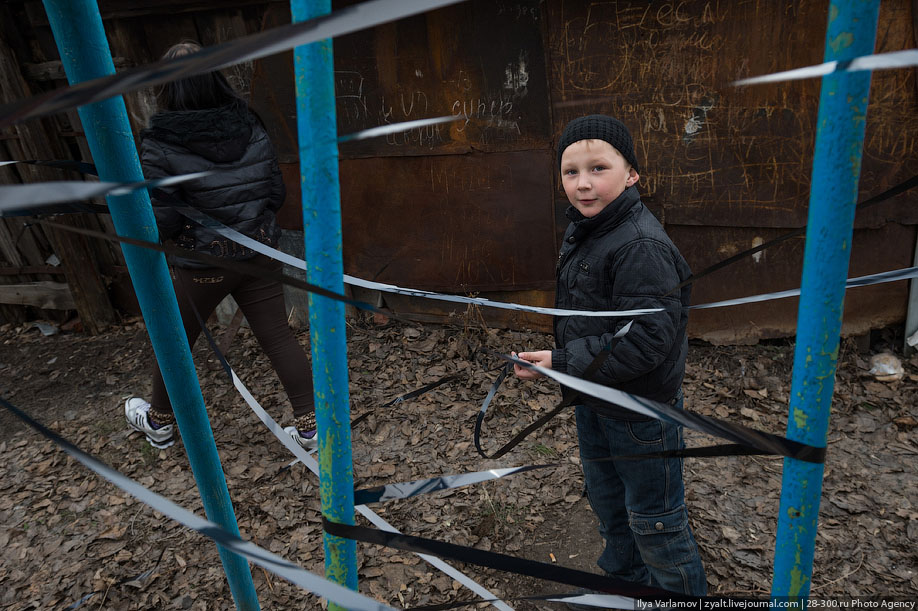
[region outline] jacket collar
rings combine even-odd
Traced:
[[[598,231],[602,232],[610,230],[620,223],[636,204],[640,203],[640,196],[636,187],[632,186],[625,189],[620,196],[608,204],[600,213],[593,217],[585,217],[573,206],[569,207],[565,214],[574,226],[573,236],[578,241],[588,234]]]

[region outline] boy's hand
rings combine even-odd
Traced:
[[[517,353],[511,353],[518,358],[532,363],[540,367],[548,369],[552,368],[551,350],[541,350],[541,351]],[[543,377],[542,373],[514,364],[514,374],[521,379],[531,380]]]

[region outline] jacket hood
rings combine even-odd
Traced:
[[[158,113],[151,118],[151,128],[143,131],[142,137],[149,136],[159,141],[182,146],[195,154],[217,163],[225,163],[235,161],[241,158],[247,149],[252,133],[254,117],[244,102],[239,101],[219,108],[181,111],[166,111]]]

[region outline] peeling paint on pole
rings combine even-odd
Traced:
[[[332,42],[328,39],[305,46],[297,47],[294,54],[301,192],[308,281],[338,293],[344,293],[341,216]],[[323,297],[309,295],[310,335],[319,450],[321,508],[324,517],[339,523],[354,524],[353,482],[346,341],[343,304]],[[325,572],[328,579],[357,591],[356,541],[324,534]],[[330,0],[291,0],[292,21],[297,22],[331,12]],[[338,605],[330,604],[329,609],[338,609]]]
[[[158,252],[125,244],[122,249],[154,351],[157,357],[207,517],[234,535],[239,535],[238,527],[177,304],[165,258]],[[45,7],[70,84],[114,74],[115,70],[98,6],[94,0],[45,0]],[[123,97],[116,97],[80,107],[78,111],[92,155],[102,181],[139,182],[143,177]],[[112,220],[119,235],[155,242],[159,239],[148,193],[142,190],[130,194],[109,197]],[[259,604],[248,563],[245,559],[218,545],[218,550],[236,607],[241,611],[258,611]]]
[[[846,73],[823,77],[811,183],[809,217],[798,317],[798,329],[787,431],[788,438],[815,446],[825,447],[838,353],[844,298],[844,285],[849,265],[851,241],[870,84],[870,73]],[[801,602],[809,596],[824,465],[785,459],[776,544],[772,597]],[[855,56],[873,53],[879,10],[879,0],[834,0],[830,6],[824,61],[845,60]]]

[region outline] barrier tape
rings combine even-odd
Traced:
[[[135,182],[58,181],[0,186],[0,215],[4,215],[7,211],[22,211],[50,204],[56,204],[99,197],[126,195],[136,190],[168,186],[211,175],[212,171],[201,172]]]
[[[658,308],[611,311],[588,311],[538,307],[502,302],[496,302],[486,299],[441,294],[367,281],[344,274],[344,282],[357,286],[418,297],[457,302],[557,316],[618,317],[652,314],[663,310]],[[200,211],[191,207],[174,205],[174,208],[191,220],[195,221],[229,239],[260,253],[305,271],[305,261],[268,246],[227,227]],[[912,278],[918,276],[918,267],[890,271],[849,279],[845,285],[849,288],[867,286]],[[686,309],[702,309],[732,306],[784,298],[799,295],[800,288],[702,304],[692,305]]]
[[[375,532],[401,535],[398,531],[366,507],[365,503],[415,496],[426,493],[499,478],[517,473],[555,466],[558,464],[547,464],[495,470],[434,478],[355,491],[355,509],[380,529]],[[221,364],[231,377],[235,387],[256,415],[285,446],[318,477],[318,464],[310,453],[296,443],[257,402],[232,369],[204,324],[200,313],[193,308],[211,347]],[[452,577],[483,598],[473,603],[489,602],[501,611],[512,611],[501,598],[487,598],[494,595],[434,555],[415,552],[423,559]],[[574,593],[553,595],[545,600],[560,602],[575,602],[603,608],[626,601],[629,608],[635,608],[633,599],[625,599],[619,596],[589,595]],[[432,609],[449,609],[474,604],[468,600],[463,602],[428,606]],[[442,384],[441,380],[408,394],[417,393]],[[644,586],[616,580],[620,587]],[[398,404],[406,394],[388,403]],[[462,548],[473,554],[479,551],[472,548]],[[429,607],[412,607],[421,610]],[[669,595],[668,591],[656,593]]]
[[[637,316],[661,312],[660,308],[608,311],[593,311],[560,309],[493,301],[488,299],[444,294],[364,280],[344,274],[343,281],[354,286],[415,297],[556,316],[615,317]],[[89,197],[107,195],[121,195],[138,188],[151,188],[178,184],[210,173],[204,172],[134,183],[90,183],[79,181],[64,183],[39,183],[27,185],[0,186],[0,216],[7,210],[22,210],[24,204],[12,202],[19,195],[48,193],[49,197],[45,201],[52,203],[68,201],[67,196],[54,190],[50,185],[67,184],[76,186],[75,190]],[[298,269],[306,270],[305,261],[259,242],[226,226],[198,210],[188,206],[169,203],[179,201],[161,190],[153,196],[170,205],[186,217],[243,246]],[[800,288],[688,306],[688,309],[704,309],[740,305],[790,297],[799,295]],[[851,288],[908,279],[918,276],[918,267],[890,271],[849,279],[846,287]],[[872,205],[918,185],[918,176],[863,204]],[[320,293],[316,290],[297,285],[305,290],[347,302],[363,310],[382,311],[375,307],[334,294]],[[186,250],[173,249],[169,254],[198,259],[205,255]],[[709,268],[671,289],[670,293],[716,269]],[[718,269],[749,255],[741,253],[716,265]],[[771,241],[769,246],[794,236],[796,232]],[[55,225],[60,228],[76,232],[76,228]],[[752,254],[764,248],[764,246],[745,252]],[[130,244],[129,239],[118,236],[118,240]],[[285,280],[289,276],[283,276],[280,282],[295,285]],[[227,268],[226,264],[211,263],[215,266]],[[144,246],[150,242],[138,242],[133,245]],[[106,234],[94,234],[95,238]]]
[[[381,312],[390,317],[396,317],[391,314],[364,302],[352,299],[319,286],[263,267],[246,261],[232,260],[204,253],[182,249],[170,244],[162,244],[121,236],[108,234],[90,229],[68,226],[46,220],[38,220],[41,224],[58,229],[92,237],[115,243],[121,243],[157,251],[169,256],[193,259],[211,266],[269,279],[288,285],[371,312]]]
[[[121,195],[134,188],[151,188],[184,182],[208,173],[197,173],[135,183],[91,183],[80,181],[66,181],[25,185],[0,186],[0,216],[20,213],[24,210],[76,198],[80,199],[108,195]],[[550,308],[495,301],[487,299],[444,294],[369,281],[345,274],[342,279],[345,283],[369,289],[415,297],[556,316],[619,317],[638,316],[662,311],[658,308],[615,311],[587,311]],[[307,270],[305,261],[266,245],[227,227],[200,211],[185,205],[173,205],[169,202],[179,201],[165,192],[159,191],[153,197],[170,205],[188,218],[243,246],[298,269]],[[194,251],[174,250],[166,253],[195,259]],[[364,304],[358,308],[382,311],[368,304]],[[32,199],[30,204],[22,204],[20,198]],[[168,183],[150,184],[157,181],[173,181]],[[152,243],[144,242],[132,244],[140,246]],[[42,203],[35,202],[38,196],[42,196]],[[55,190],[54,185],[61,185],[61,190]],[[130,243],[128,237],[119,240]],[[227,266],[214,264],[219,267]]]
[[[381,603],[316,575],[263,548],[244,540],[213,522],[202,518],[113,469],[33,419],[27,414],[0,396],[0,404],[20,420],[62,449],[66,453],[89,469],[156,511],[209,538],[219,545],[311,592],[350,609],[364,611],[394,611],[393,607]]]
[[[667,291],[666,296],[709,275],[743,259],[763,251],[771,247],[798,236],[805,236],[807,225],[794,230],[755,247],[743,251],[714,264],[697,273],[691,275],[686,279]],[[862,202],[856,206],[856,212],[887,201],[892,198],[913,188],[918,184],[918,174],[909,179],[887,190],[880,194]]]
[[[96,167],[93,164],[74,160],[9,160],[5,161],[0,161],[0,167],[9,165],[20,164],[34,165],[48,167],[77,172],[78,173],[90,175],[97,175]]]
[[[777,454],[812,463],[825,463],[826,448],[812,446],[758,430],[681,409],[677,409],[667,404],[644,398],[553,370],[543,368],[509,355],[501,355],[501,358],[543,374],[580,393],[612,403],[648,417],[688,427],[701,432],[726,439],[771,454]],[[595,412],[602,413],[602,407],[591,407]]]
[[[486,481],[491,481],[531,470],[560,467],[565,463],[557,462],[553,463],[494,469],[483,471],[421,479],[408,482],[394,483],[355,491],[355,504],[365,504],[410,498],[444,490],[454,489]],[[772,453],[739,444],[721,444],[716,445],[656,452],[618,455],[595,459],[582,459],[586,462],[604,462],[624,460],[639,460],[663,458],[712,457],[758,455],[768,455]]]
[[[490,388],[477,417],[473,434],[474,443],[479,454],[485,458],[500,458],[534,431],[542,427],[565,408],[573,404],[580,395],[579,392],[568,390],[560,402],[553,409],[525,428],[497,451],[490,455],[485,454],[480,444],[480,435],[483,420],[488,407],[514,362],[508,362]],[[604,462],[616,460],[640,460],[652,458],[693,458],[750,455],[772,455],[776,452],[743,444],[720,444],[717,445],[644,453],[611,456],[599,459],[585,459],[586,462]],[[597,355],[584,372],[582,379],[591,379],[611,352],[615,344],[630,330],[631,322],[616,333],[609,346]],[[600,412],[602,408],[592,408]]]
[[[144,188],[153,189],[205,176],[215,171],[169,177],[178,180],[174,183],[162,183],[155,180],[142,182],[104,182],[91,181],[91,184],[108,185],[113,190],[96,192],[91,188],[84,185],[84,181],[60,181],[37,183],[29,185],[11,185],[0,189],[0,216],[8,216],[12,213],[20,215],[30,208],[41,207],[41,213],[61,213],[48,211],[45,207],[56,203],[109,195],[121,195]],[[459,117],[449,116],[395,123],[367,129],[338,137],[338,142],[357,141],[410,130],[440,123],[458,121]],[[38,165],[76,172],[90,176],[98,176],[96,165],[74,160],[10,160],[0,162],[0,167],[18,164]],[[18,197],[25,200],[27,208],[17,209],[12,202]],[[94,212],[109,213],[107,207],[97,206]],[[24,186],[32,186],[32,189],[16,189]],[[44,188],[37,188],[39,184]],[[120,185],[120,189],[114,185]]]
[[[559,466],[559,462],[542,465],[532,465],[507,469],[472,473],[456,476],[437,477],[383,486],[355,492],[355,499],[358,495],[363,503],[405,498],[494,479],[533,469]],[[475,447],[482,458],[493,459],[502,457],[531,433],[540,428],[566,407],[572,405],[581,394],[575,391],[568,391],[556,407],[521,431],[513,439],[491,455],[486,454],[482,448],[480,438],[482,423],[490,403],[514,364],[508,361],[489,390],[476,419],[473,436]],[[772,454],[763,450],[740,444],[722,444],[718,445],[647,453],[612,456],[600,459],[590,459],[589,462],[601,462],[615,460],[639,460],[653,458],[718,457],[723,456]],[[618,331],[608,346],[596,356],[585,371],[582,378],[590,379],[599,369],[621,339],[627,334],[631,327],[630,323]]]
[[[354,505],[365,505],[369,503],[408,498],[437,491],[462,487],[476,483],[498,479],[518,473],[555,466],[550,464],[499,469],[419,480],[411,482],[390,484],[354,491]],[[288,434],[262,409],[256,409],[249,399],[255,402],[254,397],[246,390],[244,398],[259,418],[280,441],[297,456],[298,461],[305,463],[311,454],[292,440]],[[236,388],[241,391],[242,383],[235,374],[207,327],[203,318],[193,302],[189,301],[197,320],[211,348]],[[456,377],[450,376],[400,396],[387,403],[383,407],[398,404],[409,398],[418,396]],[[352,427],[361,419],[357,419],[351,423]]]
[[[232,371],[232,377],[234,386],[255,414],[269,429],[280,442],[289,450],[311,471],[318,477],[319,473],[319,466],[315,458],[295,442],[260,405],[236,374]],[[441,559],[425,554],[418,554],[422,559],[485,599],[494,598],[493,594]],[[378,528],[389,532],[398,533],[396,529],[374,512],[364,505],[355,505],[355,510],[362,515]],[[509,607],[502,604],[494,604],[502,611],[514,611]]]
[[[892,270],[864,276],[847,279],[845,285],[847,289],[851,288],[862,287],[908,279],[918,277],[918,267],[910,267],[897,270]],[[690,306],[688,309],[708,309],[766,301],[796,296],[800,295],[801,289],[797,288],[788,290],[768,293]]]
[[[165,548],[163,548],[156,562],[152,568],[138,575],[122,579],[108,587],[106,591],[113,589],[130,582],[142,582],[155,572],[159,565],[165,553]],[[98,590],[86,595],[65,608],[65,611],[72,611],[80,607],[97,594],[104,594],[104,591]],[[104,598],[102,602],[104,603]]]
[[[892,69],[918,66],[918,49],[911,49],[856,57],[852,59],[826,62],[821,64],[738,80],[730,84],[733,86],[745,86],[757,84],[788,81],[820,77],[835,73]]]
[[[616,317],[643,315],[661,311],[661,309],[642,309],[619,311],[586,311],[539,307],[503,302],[497,302],[486,299],[443,294],[369,281],[345,274],[342,279],[345,283],[369,289],[431,299],[550,315],[561,316]],[[228,227],[197,209],[180,203],[176,198],[163,194],[167,198],[166,203],[188,218],[217,233],[241,245],[298,269],[306,271],[306,261],[300,259],[264,244]],[[154,193],[158,200],[163,200]]]
[[[440,386],[459,378],[457,375],[449,375],[427,385],[399,396],[381,405],[380,408],[386,408],[420,396]],[[370,416],[373,411],[369,411],[357,417],[351,423],[352,428]]]
[[[621,609],[625,611],[634,611],[639,608],[635,606],[635,599],[618,595],[584,594],[575,592],[567,594],[551,594],[535,596],[527,596],[507,598],[502,600],[512,602],[527,601],[562,602],[568,604],[574,603],[582,605],[598,607],[602,609]],[[411,607],[412,611],[445,611],[483,602],[493,602],[487,601],[468,600],[449,603]]]
[[[659,308],[611,311],[587,311],[537,307],[503,302],[496,302],[486,299],[447,295],[367,281],[344,274],[344,282],[357,286],[418,297],[457,302],[557,316],[620,317],[650,314],[663,311]],[[304,261],[270,247],[229,228],[201,212],[188,206],[174,206],[180,213],[225,237],[275,259],[304,270],[306,265]],[[799,295],[800,288],[688,306],[688,309],[704,309],[739,305],[784,298]],[[912,278],[918,276],[918,267],[895,270],[849,279],[846,284],[847,288],[867,286]]]
[[[233,385],[258,418],[290,452],[299,459],[311,471],[318,477],[319,473],[319,464],[316,459],[297,443],[281,427],[261,406],[239,377],[233,371]],[[425,561],[448,575],[476,594],[485,599],[493,599],[494,595],[461,572],[437,557],[426,554],[417,554]],[[353,509],[377,527],[388,532],[398,533],[398,530],[365,505],[355,505]],[[496,603],[493,605],[502,611],[513,611],[513,609],[501,603]]]
[[[283,469],[288,468],[297,462],[302,462],[319,478],[318,464],[311,454],[296,442],[283,429],[262,407],[232,369],[213,337],[208,331],[201,315],[192,302],[192,308],[212,350],[231,379],[234,386],[258,418],[269,430],[297,459]],[[421,558],[442,571],[484,599],[491,599],[494,595],[459,571],[438,558],[421,555]],[[363,504],[355,501],[355,509],[379,528],[393,532],[399,532]],[[509,607],[501,603],[494,605],[502,611],[514,611]],[[441,380],[429,386],[428,390],[442,384],[445,380]],[[404,400],[405,394],[389,403],[394,404]],[[406,394],[418,396],[424,388]]]
[[[486,299],[447,295],[373,282],[346,275],[343,280],[349,284],[370,289],[419,297],[516,310],[548,315],[609,316],[641,315],[661,311],[657,309],[636,310],[616,312],[597,312],[573,311],[491,301]],[[56,206],[49,202],[35,199],[36,194],[49,193],[53,202],[69,201],[78,196],[63,183],[37,183],[45,189],[17,191],[20,187],[33,185],[0,186],[0,216],[33,215],[31,208],[40,207],[42,213],[59,213],[68,211],[66,207]],[[162,191],[153,196],[174,207],[185,216],[219,233],[225,237],[293,267],[305,270],[305,262],[265,245],[229,228]],[[786,234],[722,260],[689,277],[667,291],[666,296],[732,264],[792,238],[805,235],[806,225]],[[918,185],[917,175],[857,205],[858,211],[884,202]],[[693,310],[795,296],[779,292],[727,301],[689,306]],[[77,166],[95,167],[82,162],[53,160],[49,161],[7,161],[0,164],[31,163],[78,171]],[[108,213],[108,209],[101,206],[72,204],[82,212]],[[163,184],[150,186],[143,183],[107,183],[111,185],[121,185],[126,191],[135,188],[154,188]],[[22,195],[32,200],[28,204],[16,203]],[[350,135],[356,138],[381,127]],[[181,182],[195,175],[171,177]],[[385,127],[392,128],[399,126],[407,129],[408,122]],[[80,187],[79,192],[93,191]],[[54,185],[61,185],[59,191]]]
[[[367,139],[397,133],[399,133],[442,123],[459,121],[461,117],[451,115],[434,118],[408,121],[393,124],[389,124],[363,130],[338,137],[338,142],[342,143]]]
[[[487,409],[495,394],[512,367],[513,363],[508,363],[491,387],[484,401],[477,417],[473,433],[473,438],[476,449],[482,458],[493,459],[500,458],[512,449],[530,434],[543,426],[565,408],[571,405],[578,398],[579,393],[566,391],[559,404],[547,413],[526,427],[503,446],[491,455],[487,455],[481,447],[480,438],[482,425]],[[630,331],[633,321],[629,321],[626,325],[616,332],[609,344],[601,351],[597,355],[584,371],[583,378],[590,380],[603,364],[619,341]]]
[[[545,464],[493,469],[485,471],[474,472],[448,476],[442,476],[400,483],[389,484],[355,491],[354,504],[366,504],[413,497],[449,489],[453,489],[483,482],[502,478],[524,472],[556,466],[555,464]]]
[[[497,479],[518,473],[556,465],[530,465],[528,466],[500,469],[423,479],[410,482],[391,484],[354,491],[354,505],[364,505],[369,503],[408,498],[437,491],[462,487],[476,483]],[[188,301],[200,327],[212,350],[235,386],[237,380],[232,369],[206,325],[205,320],[189,296]],[[455,376],[449,376],[433,383],[400,396],[383,405],[385,407],[398,404],[408,399],[418,396],[455,378]],[[268,428],[277,436],[282,434],[281,440],[287,447],[290,436],[276,425]],[[296,462],[302,461],[303,455],[310,455],[298,444],[293,443],[298,449]],[[372,412],[367,413],[351,422],[352,427]]]
[[[284,25],[214,46],[203,48],[200,52],[169,60],[163,60],[108,76],[86,81],[0,106],[0,128],[29,119],[56,113],[132,91],[258,59],[292,49],[298,46],[347,34],[457,3],[462,0],[370,0],[306,21]]]
[[[331,535],[416,553],[430,554],[480,566],[577,587],[587,588],[605,593],[631,597],[626,608],[635,609],[640,608],[636,599],[683,601],[714,600],[712,596],[702,598],[664,590],[652,586],[630,582],[603,575],[599,575],[565,567],[472,548],[426,538],[382,531],[382,530],[333,522],[323,516],[323,528]]]
[[[79,213],[100,214],[109,214],[110,212],[107,206],[90,203],[80,203],[72,202],[65,204],[51,204],[46,206],[42,206],[39,211],[26,208],[17,208],[13,206],[5,210],[0,210],[0,218],[6,218],[26,216],[42,216],[64,214],[75,214]]]

